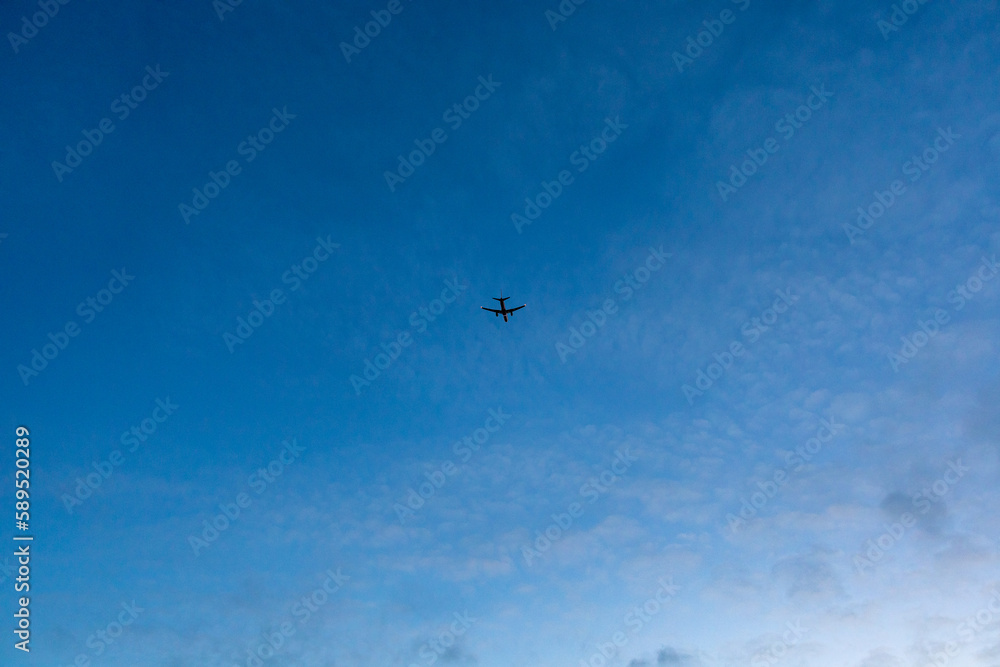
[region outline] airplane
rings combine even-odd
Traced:
[[[503,303],[511,297],[502,297],[502,289],[501,292],[501,298],[493,297],[493,300],[499,301],[501,306],[501,310],[498,310],[482,307],[481,308],[490,312],[494,312],[496,317],[502,315],[505,322],[508,322],[508,315],[512,315],[516,311],[527,306],[526,304],[508,310]]]

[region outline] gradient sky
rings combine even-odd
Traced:
[[[1000,28],[996,0],[916,3],[867,2],[609,2],[559,3],[295,2],[193,0],[63,4],[38,30],[23,27],[40,5],[21,0],[0,7],[0,86],[8,101],[0,109],[0,269],[4,285],[1,390],[7,425],[1,498],[13,515],[14,427],[32,430],[32,653],[14,650],[9,614],[0,655],[2,665],[199,666],[676,666],[997,667],[1000,663],[1000,410],[1000,279]],[[433,153],[391,188],[384,175],[440,129]],[[507,324],[479,309],[502,290],[521,310]],[[0,608],[11,615],[17,606],[9,554],[2,559]],[[390,21],[356,53],[344,49],[372,16]],[[34,375],[24,371],[52,339],[65,346]],[[88,134],[101,142],[77,162],[66,153]],[[879,217],[856,227],[859,207]],[[13,516],[0,535],[12,545]]]

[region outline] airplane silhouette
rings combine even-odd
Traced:
[[[481,308],[490,312],[494,312],[496,317],[502,315],[505,322],[508,322],[508,315],[512,315],[516,311],[526,306],[526,304],[508,310],[503,303],[511,297],[502,297],[502,289],[501,292],[501,298],[492,297],[494,298],[492,299],[500,302],[501,309],[497,310],[484,307]]]

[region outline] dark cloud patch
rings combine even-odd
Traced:
[[[678,653],[675,649],[667,647],[660,650],[657,656],[657,665],[667,665],[671,666],[676,665],[682,665],[686,657]]]
[[[428,654],[436,655],[435,663],[452,665],[471,666],[478,665],[478,658],[465,648],[463,637],[458,637],[456,643],[446,648],[439,642],[435,640],[433,644],[429,639],[414,639],[410,644],[411,658],[408,663],[417,663],[426,662]]]
[[[456,644],[447,649],[441,655],[441,663],[460,665],[474,665],[478,664],[477,658],[464,649],[464,645]]]
[[[970,409],[964,420],[966,434],[974,440],[983,443],[1000,446],[1000,410],[996,409],[1000,402],[1000,378],[978,391],[974,407]],[[997,147],[998,154],[1000,154],[1000,132],[992,139]]]
[[[781,559],[772,567],[772,575],[779,584],[785,586],[788,598],[804,598],[825,597],[844,594],[835,570],[829,563],[830,553],[814,546],[811,552],[792,556]]]
[[[628,667],[675,667],[698,667],[703,664],[699,658],[690,654],[684,653],[672,647],[663,647],[657,653],[655,658],[635,658],[628,663]]]
[[[894,522],[899,522],[904,513],[910,513],[916,520],[916,528],[931,536],[939,536],[945,531],[949,522],[949,514],[946,503],[946,499],[936,495],[930,487],[932,480],[926,489],[913,492],[925,494],[914,502],[914,494],[908,495],[898,491],[888,494],[880,506],[887,521]]]
[[[657,666],[674,667],[691,667],[702,663],[696,656],[680,652],[671,647],[664,647],[657,652]]]

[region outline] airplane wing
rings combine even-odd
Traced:
[[[501,312],[498,310],[491,309],[484,307],[480,307],[484,310],[488,310],[486,311],[493,312],[498,314]]]
[[[526,305],[525,303],[524,305],[511,309],[508,310],[509,314],[510,313],[516,312],[515,311],[523,308],[527,306]]]

